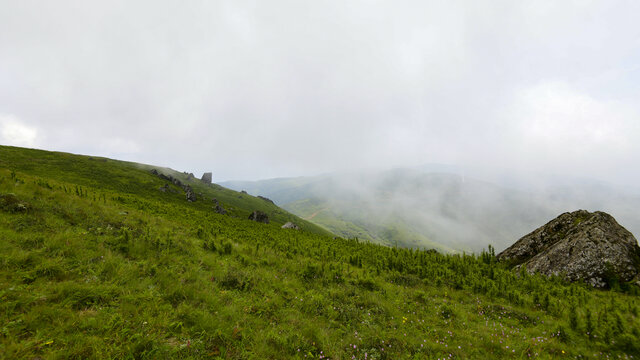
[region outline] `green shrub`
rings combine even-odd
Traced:
[[[230,267],[232,268],[227,269],[222,278],[220,284],[223,288],[231,290],[247,290],[251,288],[252,284],[252,278],[248,273],[243,270],[239,269],[235,267]]]

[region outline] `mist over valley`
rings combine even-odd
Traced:
[[[637,214],[640,207],[640,196],[630,188],[597,181],[555,176],[510,176],[484,172],[457,166],[428,165],[415,168],[404,168],[389,170],[375,170],[334,173],[309,177],[281,178],[258,181],[229,181],[220,184],[238,191],[245,190],[251,194],[265,196],[288,211],[317,224],[338,235],[349,238],[356,237],[385,245],[421,248],[435,248],[441,251],[479,252],[490,244],[500,251],[544,223],[564,212],[580,209],[606,211],[618,219],[621,224],[635,234],[640,232],[640,218]],[[502,185],[474,178],[484,176],[495,181],[502,181]]]

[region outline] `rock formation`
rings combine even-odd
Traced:
[[[259,198],[270,203],[274,204],[275,203],[271,200],[265,197],[258,195],[260,196],[256,196]]]
[[[250,220],[267,224],[269,223],[269,220],[268,215],[261,211],[257,210],[250,214],[249,219]]]
[[[299,230],[300,228],[295,224],[291,222],[288,222],[281,226],[283,227],[280,228],[286,229],[290,229]]]
[[[215,198],[211,200],[214,204],[213,208],[216,213],[221,214],[226,214],[226,210],[221,206],[216,198]]]
[[[622,281],[630,281],[640,273],[640,248],[634,236],[617,222],[611,215],[597,211],[593,213],[583,210],[579,210],[569,213],[564,213],[516,242],[497,256],[500,261],[505,261],[517,267],[525,266],[529,273],[538,272],[547,276],[559,275],[570,281],[582,280],[595,287],[606,287],[615,279]]]
[[[187,201],[191,202],[195,202],[197,199],[195,192],[192,189],[189,185],[185,185],[184,188],[186,195],[186,197]]]
[[[211,184],[212,182],[212,173],[210,172],[204,172],[202,176],[201,181],[206,184]]]
[[[162,179],[170,182],[177,186],[181,187],[185,192],[187,201],[194,202],[198,199],[195,193],[189,185],[184,184],[178,179],[170,175],[166,175],[162,173],[159,173],[156,169],[152,169],[150,172],[155,175]],[[172,188],[166,184],[158,190],[164,192],[168,191],[175,192]],[[184,173],[188,175],[186,176],[193,178],[193,174]]]
[[[26,212],[28,209],[28,205],[20,200],[15,194],[10,193],[6,194],[0,194],[0,210],[4,210],[10,212]]]

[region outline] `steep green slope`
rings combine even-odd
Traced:
[[[184,194],[167,199],[157,189],[161,184],[144,169],[133,171],[130,164],[77,158],[83,166],[74,166],[75,157],[65,154],[1,147],[0,164],[0,359],[128,358],[133,359],[181,358],[200,359],[374,359],[481,358],[638,357],[640,330],[638,287],[610,279],[614,291],[597,291],[581,285],[524,273],[516,274],[496,262],[492,253],[473,255],[443,255],[435,252],[393,248],[327,236],[307,230],[295,231],[212,212],[208,204],[184,202]]]
[[[212,211],[213,205],[212,199],[216,199],[228,212],[230,216],[246,219],[255,210],[264,211],[274,225],[281,225],[289,221],[296,223],[303,229],[320,234],[330,235],[330,233],[314,224],[303,220],[262,199],[246,194],[227,189],[216,184],[207,185],[196,179],[189,180],[187,174],[166,168],[96,157],[13,147],[0,146],[0,166],[15,171],[22,171],[44,178],[70,183],[82,187],[98,188],[120,194],[132,194],[163,203],[186,204],[186,197],[183,189],[150,173],[153,168],[160,173],[171,176],[192,187],[198,198],[190,207],[198,210]],[[167,183],[173,191],[162,192],[158,189]]]

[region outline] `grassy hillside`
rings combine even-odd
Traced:
[[[563,358],[639,357],[640,304],[637,286],[611,281],[613,291],[597,291],[580,284],[564,284],[561,280],[515,273],[496,263],[493,254],[471,255],[443,255],[435,252],[393,248],[324,235],[311,229],[297,231],[245,220],[243,200],[258,201],[216,188],[201,190],[205,196],[215,196],[234,210],[237,217],[214,213],[205,201],[186,202],[183,194],[160,193],[157,188],[163,184],[143,167],[116,161],[0,146],[0,359],[146,358],[283,359]]]
[[[74,192],[77,185],[83,191],[100,189],[100,193],[94,193],[90,196],[106,197],[110,195],[118,197],[121,202],[131,201],[136,202],[139,209],[154,211],[157,203],[179,205],[188,205],[191,210],[212,211],[214,198],[227,210],[230,216],[246,219],[253,210],[260,210],[267,214],[274,225],[282,225],[290,220],[304,229],[318,234],[331,235],[327,231],[312,223],[303,220],[262,199],[246,194],[227,189],[216,184],[205,185],[198,179],[189,180],[187,174],[167,168],[121,161],[104,158],[13,147],[0,146],[0,167],[14,171],[26,172],[44,179],[60,181],[68,184]],[[195,203],[186,204],[185,190],[169,182],[151,174],[151,169],[155,169],[160,173],[178,178],[181,182],[192,187],[198,199]],[[168,183],[172,191],[162,192],[158,189]],[[124,195],[134,195],[130,199]]]
[[[406,221],[401,215],[382,215],[369,210],[370,206],[359,201],[347,200],[338,204],[334,201],[324,199],[313,198],[294,201],[281,205],[287,210],[324,228],[333,233],[346,238],[356,238],[388,246],[436,249],[441,252],[452,253],[460,249],[433,241],[412,223]]]

